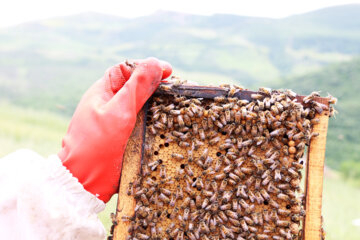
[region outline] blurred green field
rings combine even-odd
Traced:
[[[0,157],[3,156],[20,148],[27,148],[32,149],[44,156],[47,156],[58,152],[61,146],[61,140],[66,131],[69,119],[53,113],[44,110],[40,111],[16,107],[5,102],[0,102]]]
[[[0,157],[20,148],[30,148],[40,153],[45,156],[56,153],[60,147],[61,139],[66,131],[69,119],[55,114],[44,111],[32,110],[16,107],[5,102],[0,102]],[[349,184],[335,173],[331,171],[326,171],[326,176],[324,184],[323,214],[325,221],[325,229],[327,233],[326,239],[331,240],[339,239],[354,240],[360,239],[360,226],[355,226],[351,224],[354,219],[360,219],[360,189]],[[109,216],[111,212],[115,212],[116,206],[117,196],[114,196],[108,204],[105,210],[98,215],[108,231],[111,225]]]

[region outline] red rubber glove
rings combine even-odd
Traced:
[[[141,109],[146,101],[154,92],[160,83],[161,80],[168,77],[172,71],[170,64],[158,60],[154,58],[137,61],[135,65],[124,63],[114,66],[105,72],[104,77],[93,84],[83,96],[74,114],[68,129],[68,131],[62,142],[62,148],[58,155],[65,167],[76,177],[86,190],[97,196],[102,201],[106,202],[118,191],[123,155],[128,139],[131,134],[135,124],[137,114]]]

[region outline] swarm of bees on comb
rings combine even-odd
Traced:
[[[302,239],[301,232],[302,221],[305,215],[304,206],[304,197],[300,184],[302,177],[303,162],[302,158],[306,147],[318,134],[312,131],[312,126],[319,122],[318,115],[326,111],[331,115],[335,112],[333,108],[315,101],[319,95],[316,91],[304,98],[302,104],[297,101],[296,94],[290,90],[283,91],[260,88],[258,92],[252,94],[249,100],[239,99],[235,95],[244,88],[235,86],[223,85],[228,95],[207,99],[170,95],[154,96],[151,100],[147,117],[144,156],[140,175],[128,185],[127,194],[136,198],[136,207],[133,216],[123,216],[121,220],[129,224],[127,240],[165,239],[169,240],[228,239],[253,239],[264,240],[268,239],[279,240]],[[159,86],[164,92],[178,86],[178,84]],[[330,96],[328,104],[334,104],[337,100]]]

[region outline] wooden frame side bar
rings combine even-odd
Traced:
[[[117,207],[116,212],[116,217],[118,224],[115,228],[113,236],[113,240],[125,240],[128,235],[128,228],[130,223],[121,220],[123,216],[132,216],[136,205],[136,201],[133,196],[127,196],[127,189],[130,182],[133,182],[140,173],[141,169],[141,162],[143,158],[143,151],[144,153],[143,144],[145,138],[146,114],[147,105],[145,105],[142,110],[138,114],[135,126],[127,144],[123,158],[123,162],[120,185],[119,190]]]
[[[306,170],[305,192],[306,200],[305,204],[306,214],[304,222],[303,231],[304,240],[322,240],[322,200],[323,184],[324,166],[325,156],[326,140],[329,116],[328,112],[326,112],[321,115],[319,115],[320,123],[314,126],[313,132],[319,133],[319,136],[312,138],[308,150]]]

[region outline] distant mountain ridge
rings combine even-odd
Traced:
[[[237,83],[249,87],[264,85],[270,86],[280,82],[282,77],[302,74],[317,70],[330,63],[347,61],[360,54],[360,5],[343,5],[319,10],[282,19],[276,19],[219,14],[211,16],[200,16],[181,13],[161,11],[148,16],[130,19],[95,13],[87,13],[22,24],[18,26],[0,30],[0,97],[9,99],[14,103],[60,111],[71,114],[82,92],[94,81],[101,76],[106,68],[127,58],[141,58],[153,56],[169,61],[175,68],[174,73],[184,78],[206,84],[217,84],[221,82]]]

